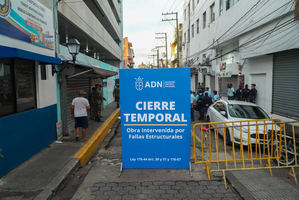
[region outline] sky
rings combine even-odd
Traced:
[[[132,43],[135,54],[134,62],[135,60],[135,66],[136,66],[142,63],[148,64],[153,62],[153,58],[148,56],[157,53],[151,50],[157,46],[161,46],[165,45],[164,40],[159,39],[155,39],[155,33],[160,32],[167,32],[168,40],[168,58],[170,58],[170,43],[173,39],[176,23],[175,21],[167,22],[161,22],[164,17],[161,12],[179,12],[179,23],[182,23],[181,16],[182,13],[184,0],[124,0],[123,7],[124,29],[124,37],[128,37],[130,43]],[[172,18],[172,15],[169,15],[168,18]],[[162,48],[160,51],[165,52]]]

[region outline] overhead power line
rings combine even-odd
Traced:
[[[236,48],[235,48],[232,50],[223,54],[212,59],[210,60],[212,61],[222,57],[237,50],[259,40],[265,37],[269,34],[277,31],[291,24],[297,20],[294,18],[292,18],[290,19],[276,27],[272,28],[274,29],[269,30],[266,32],[260,35],[259,35],[256,37],[245,43],[244,43]]]
[[[188,59],[192,57],[195,57],[208,50],[212,49],[213,46],[217,43],[219,43],[219,40],[224,37],[227,33],[229,33],[232,28],[233,28],[239,23],[247,16],[248,16],[253,9],[257,7],[256,6],[263,0],[260,0],[250,8],[244,15],[240,17],[238,21],[237,21],[225,31],[222,35],[212,42],[209,46],[202,50],[198,51],[195,53],[185,58]],[[253,26],[262,20],[263,19],[259,20],[253,24],[252,24],[230,38],[232,38],[241,33],[249,28]],[[274,11],[275,12],[276,12],[294,0],[291,0],[291,1],[283,5],[279,8]],[[269,17],[272,13],[273,15],[272,11],[269,15]]]

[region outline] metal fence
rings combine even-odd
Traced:
[[[211,122],[194,124],[192,129],[193,149],[193,153],[192,157],[195,164],[204,164],[209,180],[211,177],[211,172],[221,172],[226,186],[225,172],[235,170],[249,170],[268,169],[272,176],[272,168],[290,168],[289,175],[293,177],[297,184],[297,181],[294,167],[298,167],[298,157],[299,135],[296,135],[295,131],[294,122],[288,123],[284,123],[279,119],[259,119],[255,120],[250,120],[223,122]],[[291,127],[287,129],[286,127]]]

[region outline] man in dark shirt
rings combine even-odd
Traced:
[[[251,84],[251,88],[252,88],[249,93],[249,98],[250,102],[255,103],[256,103],[257,92],[256,87],[255,89],[256,84]]]
[[[246,84],[244,89],[242,91],[242,99],[243,101],[247,101],[248,103],[249,99],[249,94],[250,90],[248,89],[248,85]]]
[[[236,92],[235,97],[236,95],[236,100],[240,101],[242,98],[242,90],[243,90],[241,85],[240,85],[238,90]]]
[[[212,100],[208,93],[205,93],[205,95],[202,100],[201,103],[200,116],[200,120],[201,120],[204,118],[205,112],[206,114],[209,107],[212,103]]]

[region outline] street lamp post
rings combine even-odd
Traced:
[[[73,64],[75,64],[77,54],[79,53],[80,46],[80,42],[75,38],[71,38],[67,44],[67,47],[69,52],[72,56],[73,60]]]

